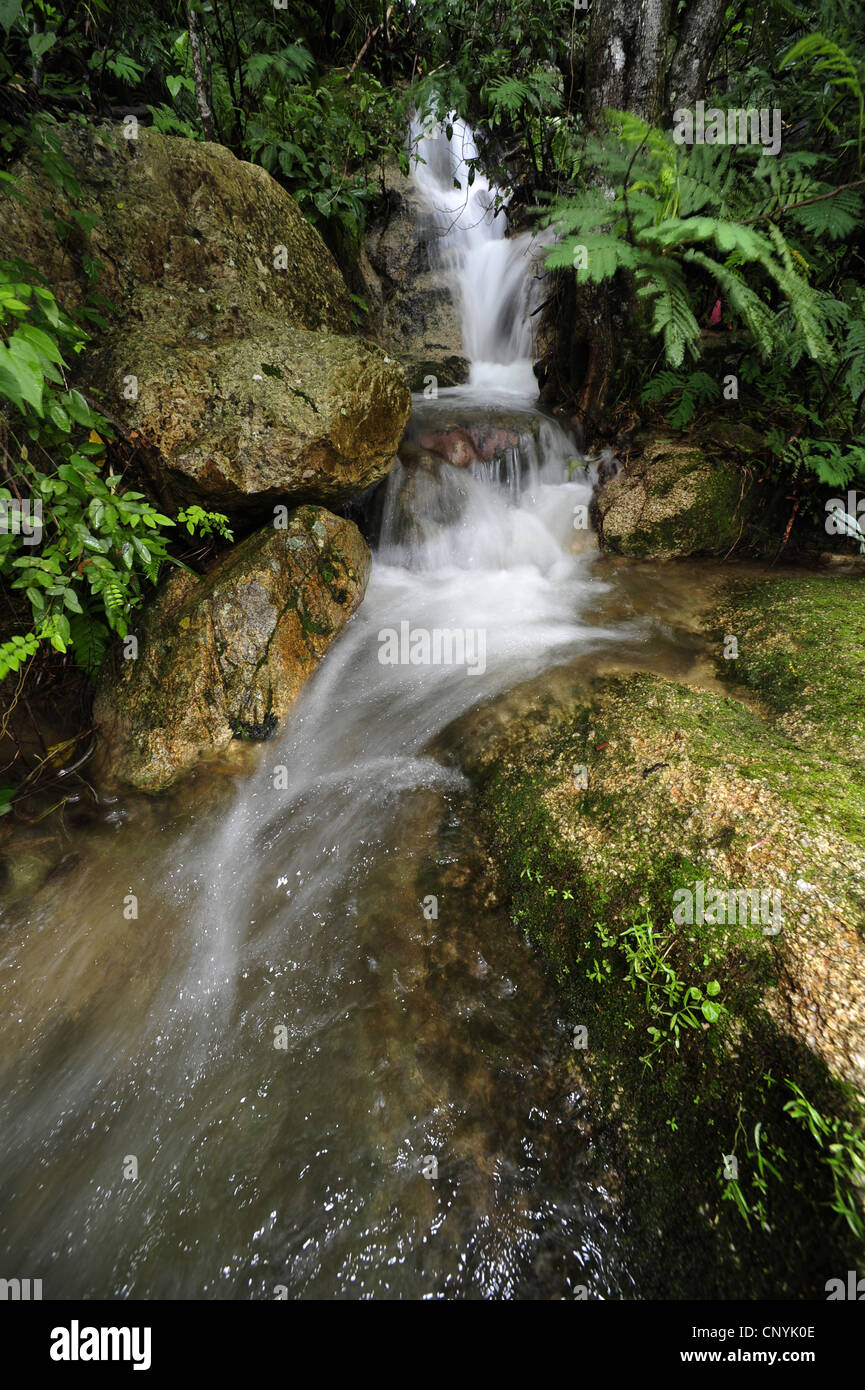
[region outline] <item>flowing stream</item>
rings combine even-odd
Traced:
[[[273,742],[241,751],[243,769],[204,768],[174,796],[104,805],[45,888],[0,920],[1,1274],[44,1279],[44,1298],[505,1297],[633,1297],[634,1286],[619,1251],[616,1179],[595,1142],[553,985],[500,909],[478,907],[471,848],[461,818],[466,789],[459,774],[429,756],[430,742],[470,707],[548,669],[592,657],[626,660],[676,647],[660,594],[653,617],[626,572],[600,566],[591,533],[573,524],[591,494],[592,469],[572,469],[573,442],[534,405],[528,313],[537,296],[528,238],[510,238],[484,178],[458,196],[452,173],[472,148],[470,133],[457,122],[454,144],[427,138],[418,182],[443,231],[438,252],[453,274],[473,364],[470,384],[415,403],[414,434],[468,419],[508,423],[506,452],[463,469],[397,463],[380,497],[380,538],[367,596]],[[382,662],[389,634],[409,657],[441,630],[460,631],[472,662]]]

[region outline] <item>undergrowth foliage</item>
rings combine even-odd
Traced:
[[[794,155],[780,168],[773,157],[744,150],[749,166],[734,157],[734,147],[677,146],[670,133],[656,130],[628,112],[608,111],[609,135],[588,140],[585,151],[587,187],[580,196],[554,200],[543,221],[555,227],[561,236],[546,258],[551,268],[575,265],[578,281],[600,283],[625,270],[633,275],[637,293],[651,311],[650,333],[661,337],[668,366],[680,368],[687,354],[695,361],[701,356],[701,327],[694,308],[707,293],[720,293],[764,359],[784,350],[792,366],[804,355],[820,363],[830,362],[829,323],[849,317],[849,307],[838,300],[828,304],[808,279],[808,263],[795,242],[791,242],[771,215],[791,200],[825,187],[804,175],[812,157]],[[819,216],[822,234],[841,237],[854,227],[862,205],[859,193],[849,189],[810,207],[809,221]]]
[[[771,59],[749,53],[722,95],[705,93],[720,110],[777,106],[785,115],[780,154],[767,154],[759,144],[677,144],[671,131],[650,125],[629,112],[608,110],[603,128],[587,137],[569,130],[570,159],[562,158],[563,183],[537,210],[541,222],[557,233],[546,263],[559,273],[571,269],[579,285],[616,284],[621,298],[632,297],[633,341],[620,388],[682,430],[705,424],[722,412],[760,432],[761,467],[769,478],[792,484],[797,498],[816,484],[834,489],[865,485],[865,297],[862,287],[865,111],[865,46],[846,0],[826,0],[815,17],[835,26],[835,37],[823,32],[806,33]],[[766,48],[782,43],[783,24],[774,11]]]
[[[112,633],[125,638],[148,585],[155,585],[164,562],[179,563],[168,550],[174,521],[108,467],[107,445],[116,435],[110,422],[67,380],[71,364],[85,350],[94,326],[104,325],[104,304],[95,288],[82,312],[67,313],[34,266],[18,259],[0,261],[0,577],[18,630],[0,642],[0,680],[19,671],[43,644],[73,657],[91,677],[99,668]],[[34,126],[44,167],[63,191],[75,198],[80,192],[49,123]],[[197,509],[181,515],[188,529],[217,530],[230,537],[221,514],[212,519]],[[3,195],[23,197],[15,180],[4,174]],[[94,283],[100,266],[92,263]]]

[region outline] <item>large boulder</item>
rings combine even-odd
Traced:
[[[61,128],[61,152],[81,190],[76,208],[96,218],[89,239],[70,215],[70,206],[34,160],[15,168],[26,202],[9,204],[0,242],[0,256],[27,255],[70,309],[82,303],[88,288],[87,265],[102,262],[99,289],[119,312],[76,368],[76,382],[156,455],[178,500],[206,501],[227,511],[262,511],[271,500],[347,500],[381,478],[389,469],[411,406],[403,370],[390,354],[351,335],[351,303],[331,254],[287,193],[263,169],[237,159],[222,146],[169,137],[142,128],[132,141],[108,125],[97,130]],[[68,224],[62,245],[41,210],[48,208]]]
[[[613,553],[644,559],[701,554],[726,554],[736,546],[753,505],[753,491],[747,473],[727,456],[714,456],[691,440],[639,437],[624,468],[603,484],[593,501],[593,516],[603,548]]]
[[[363,598],[371,565],[370,554],[355,524],[317,507],[303,506],[289,514],[285,528],[266,527],[226,553],[202,579],[179,571],[145,610],[136,660],[119,659],[104,671],[94,702],[94,721],[100,737],[94,773],[103,784],[125,784],[150,793],[166,789],[204,753],[222,750],[235,738],[265,739],[274,733],[316,665]]]
[[[338,505],[379,481],[389,469],[409,410],[409,393],[393,359],[374,343],[327,332],[288,328],[276,318],[259,320],[252,335],[220,339],[210,333],[207,352],[166,321],[157,328],[136,325],[100,355],[105,378],[120,381],[130,372],[139,380],[139,398],[128,418],[148,440],[157,440],[162,469],[175,494],[232,513],[259,512],[275,502],[322,501]]]

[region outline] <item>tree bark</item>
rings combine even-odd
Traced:
[[[679,25],[677,43],[667,78],[667,108],[670,112],[678,107],[692,107],[701,96],[713,61],[723,36],[726,11],[726,0],[691,0]]]
[[[673,0],[599,0],[593,0],[586,60],[586,116],[594,124],[605,107],[629,110],[651,122],[660,118],[664,100],[665,54],[669,36]]]
[[[584,73],[585,117],[590,127],[599,125],[605,107],[630,111],[652,124],[662,124],[670,115],[671,103],[691,106],[701,93],[724,31],[726,0],[690,0],[677,23],[675,0],[592,0]],[[609,425],[609,404],[617,367],[621,363],[631,309],[628,281],[619,274],[611,282],[574,287],[573,297],[566,295],[570,308],[567,325],[559,330],[557,349],[546,365],[548,394],[568,378],[587,439],[599,437]],[[675,50],[667,72],[667,54],[675,37]]]
[[[212,142],[214,138],[213,116],[207,98],[204,79],[201,53],[194,12],[191,2],[186,5],[188,29],[193,66],[196,99],[202,123],[205,139]]]

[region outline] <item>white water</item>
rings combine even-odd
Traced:
[[[556,424],[535,413],[526,310],[533,293],[526,239],[504,239],[503,219],[487,217],[490,191],[478,176],[468,204],[482,215],[441,243],[461,278],[467,334],[475,357],[469,389],[442,393],[437,409],[477,408],[501,392],[527,426],[501,466],[413,471],[397,463],[386,485],[380,547],[364,602],[309,683],[281,733],[223,808],[144,833],[121,807],[60,892],[33,907],[29,933],[9,937],[0,974],[12,1034],[0,1056],[6,1084],[0,1200],[7,1269],[46,1277],[46,1297],[271,1297],[278,1282],[294,1296],[501,1296],[543,1286],[559,1297],[581,1279],[603,1296],[628,1285],[611,1275],[602,1186],[586,1185],[585,1146],[568,1128],[575,1101],[556,1080],[548,1052],[556,1024],[530,955],[501,920],[486,934],[442,877],[439,836],[443,810],[460,802],[461,778],[427,753],[429,742],[468,708],[554,665],[627,636],[627,629],[595,627],[587,617],[607,586],[592,578],[593,542],[572,520],[592,491],[588,472],[567,480],[571,443]],[[486,668],[380,663],[380,633],[405,621],[414,629],[484,632]],[[420,872],[443,904],[440,923],[425,921],[420,910]],[[428,147],[431,199],[445,188],[441,149]],[[435,1187],[418,1174],[422,1155],[440,1155],[443,1180]],[[141,897],[141,920],[124,923],[120,907],[129,891]],[[137,1154],[142,1174],[135,1184],[120,1180],[123,1156]],[[287,1051],[274,1050],[274,1028],[287,1027]],[[541,1122],[560,1138],[535,1145]]]
[[[540,279],[535,263],[536,243],[529,233],[507,238],[506,195],[477,170],[469,186],[469,161],[478,157],[473,133],[463,120],[451,117],[452,139],[447,141],[442,127],[424,127],[416,120],[412,128],[412,146],[420,160],[413,168],[413,179],[428,208],[430,219],[437,233],[431,243],[431,260],[451,275],[453,295],[460,309],[464,349],[471,364],[470,387],[497,393],[510,392],[529,398],[537,397],[536,383],[532,367],[531,313],[540,301]]]
[[[304,841],[292,851],[293,874],[285,880],[285,899],[298,921],[349,875],[368,840],[407,789],[436,788],[450,775],[422,752],[431,739],[472,706],[555,664],[622,636],[622,627],[606,630],[580,620],[605,587],[589,576],[594,540],[573,519],[592,497],[591,469],[568,481],[574,447],[557,422],[537,415],[528,313],[536,291],[528,236],[507,239],[504,213],[494,216],[497,191],[480,173],[468,189],[465,161],[477,153],[471,130],[454,116],[451,142],[440,128],[425,134],[413,127],[418,157],[413,176],[441,233],[437,253],[453,273],[473,367],[468,387],[440,391],[435,406],[417,397],[414,410],[451,412],[504,400],[525,423],[518,446],[510,449],[502,482],[492,481],[492,464],[466,471],[448,466],[414,479],[398,460],[387,480],[378,553],[364,603],[300,701],[279,746],[242,793],[215,843],[204,850],[191,844],[183,853],[199,856],[201,882],[214,885],[200,902],[195,936],[199,946],[183,992],[197,1011],[211,997],[224,1006],[231,996],[250,894],[263,869],[260,845],[295,834],[286,828],[303,808]],[[444,629],[484,635],[484,671],[449,665],[381,664],[382,634],[403,624],[430,634]],[[273,793],[273,763],[287,766],[291,790]],[[246,865],[227,888],[227,867],[232,860]],[[407,484],[412,490],[408,507],[400,507]],[[409,515],[408,538],[397,519]]]
[[[281,896],[297,925],[323,912],[327,894],[348,876],[408,788],[437,788],[453,776],[422,752],[429,741],[472,705],[521,682],[549,666],[623,636],[622,627],[603,629],[580,618],[607,588],[588,573],[595,553],[588,532],[574,528],[574,509],[590,501],[591,479],[565,480],[572,446],[556,424],[543,422],[536,458],[507,485],[494,486],[469,472],[444,465],[438,478],[428,477],[414,516],[418,534],[399,542],[394,518],[408,472],[397,462],[387,482],[381,544],[363,604],[301,698],[286,731],[239,794],[235,807],[213,845],[184,845],[181,859],[197,861],[197,879],[206,886],[195,923],[197,948],[183,991],[196,1011],[211,997],[226,1005],[235,983],[253,886],[267,871],[279,878],[284,859],[292,863]],[[485,671],[473,675],[466,666],[381,664],[381,633],[406,621],[414,631],[457,630],[485,635]],[[273,790],[273,766],[287,766],[290,790]],[[279,853],[269,865],[262,861],[261,845],[279,842]],[[447,524],[424,524],[430,514],[451,517]]]

